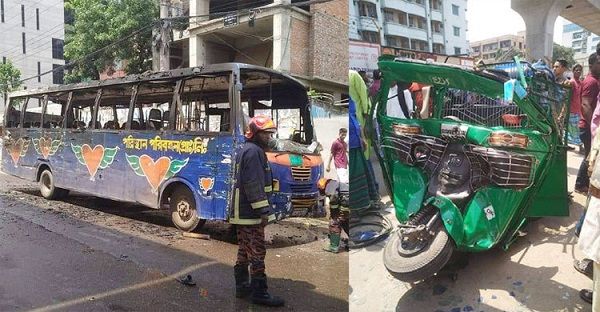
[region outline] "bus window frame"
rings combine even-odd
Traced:
[[[11,97],[8,102],[8,106],[7,104],[8,109],[5,110],[3,120],[3,125],[5,129],[22,129],[24,118],[24,113],[25,106],[20,110],[19,116],[18,127],[8,127],[7,124],[8,123],[7,112],[9,112],[11,107],[14,105],[12,100],[20,99],[22,99],[21,98],[25,100],[24,102],[25,104],[29,101],[29,96],[22,96],[20,97]]]
[[[186,77],[178,80],[177,83],[179,84],[176,88],[177,98],[171,105],[170,110],[175,113],[169,115],[169,131],[171,131],[175,134],[186,134],[186,133],[198,135],[216,136],[222,134],[234,135],[236,133],[235,129],[238,118],[236,118],[237,105],[233,101],[234,97],[233,95],[236,78],[234,69],[229,71],[209,73],[203,73],[218,76],[228,76],[227,100],[230,106],[229,119],[230,126],[228,131],[219,131],[177,130],[176,127],[176,121],[179,117],[179,113],[183,108],[183,90],[186,81],[199,78],[202,78],[202,75]],[[205,112],[210,104],[205,102]]]
[[[48,93],[44,93],[42,99],[42,104],[41,115],[40,119],[41,119],[40,125],[40,129],[44,129],[44,116],[48,101],[49,95],[48,97]]]
[[[96,96],[94,100],[94,102],[92,114],[91,118],[92,118],[91,126],[87,129],[85,130],[92,130],[90,131],[98,130],[100,129],[96,129],[97,118],[98,118],[99,103],[103,93],[103,89],[101,86],[96,92]]]
[[[32,97],[31,95],[28,95],[22,111],[21,110],[20,127],[22,129],[34,129],[39,128],[33,126],[34,123],[31,124],[33,125],[27,128],[24,127],[24,121],[27,110],[29,103],[29,102]],[[40,113],[40,117],[39,119],[40,125],[39,129],[42,129],[43,115],[43,113]],[[45,93],[43,98],[47,97],[46,96]],[[41,111],[43,112],[43,106]],[[44,105],[46,104],[41,104]]]
[[[77,107],[73,107],[73,98],[74,92],[88,92],[91,90],[97,89],[96,91],[96,95],[94,99],[94,104],[89,106],[91,109],[91,122],[90,126],[83,129],[73,128],[67,128],[68,120],[68,116],[65,116],[65,120],[63,123],[63,128],[73,133],[81,133],[90,131],[99,130],[100,129],[95,129],[94,130],[97,116],[97,109],[100,97],[103,93],[101,85],[96,87],[84,88],[81,89],[71,90],[69,92],[66,109],[65,110],[65,115],[72,111],[73,115],[73,123],[75,120],[75,113],[74,108],[81,109]]]
[[[68,95],[67,102],[64,114],[65,114],[63,124],[63,128],[62,126],[63,131],[66,131],[68,129],[67,124],[68,126],[68,122],[67,122],[69,118],[68,114],[71,112],[73,113],[73,122],[74,120],[74,112],[71,111],[71,108],[73,96],[73,90],[71,90]]]
[[[127,125],[125,129],[120,129],[123,130],[128,131],[132,131],[131,127],[133,119],[135,106],[135,102],[137,101],[137,95],[139,87],[139,85],[142,83],[140,82],[136,83],[135,83],[130,87],[132,88],[132,92],[130,98],[128,116],[127,121]],[[140,131],[138,130],[132,130],[135,131]]]
[[[61,113],[62,118],[63,116],[62,125],[60,128],[53,128],[56,129],[64,129],[66,126],[67,115],[72,95],[72,91],[68,91],[67,95],[67,99],[65,103],[66,104],[62,104]],[[62,92],[47,92],[49,93],[44,93],[44,102],[42,112],[42,129],[54,129],[52,128],[45,128],[44,125],[45,121],[44,116],[47,115],[47,107],[49,103],[49,99],[50,95],[59,94]]]
[[[178,95],[179,82],[184,79],[180,78],[175,79],[171,78],[172,79],[161,79],[145,81],[142,81],[137,84],[137,90],[135,94],[134,105],[138,104],[138,113],[140,117],[140,122],[141,126],[145,126],[147,128],[147,121],[144,114],[144,105],[149,103],[138,102],[139,88],[145,84],[154,83],[171,83],[175,82],[175,86],[173,88],[173,94],[171,98],[168,102],[168,109],[171,110],[172,109],[172,105]],[[134,130],[135,131],[158,132],[163,133],[163,132],[172,130],[171,127],[171,116],[170,114],[168,123],[169,125],[168,127],[160,129],[144,129]],[[165,122],[164,118],[162,122]]]
[[[124,130],[131,131],[132,110],[132,106],[134,102],[134,97],[137,97],[137,88],[140,83],[134,83],[129,82],[125,83],[98,87],[97,93],[93,107],[93,126],[84,131],[98,131],[105,132],[126,131]],[[129,99],[128,108],[128,116],[126,121],[127,127],[123,129],[120,128],[116,129],[105,129],[101,127],[96,129],[96,123],[98,118],[98,114],[100,109],[100,103],[102,102],[102,98],[105,94],[105,89],[117,86],[121,86],[127,88],[133,88],[132,92]],[[116,105],[106,105],[111,107],[113,112],[113,120],[117,120]]]

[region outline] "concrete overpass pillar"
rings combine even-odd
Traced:
[[[209,13],[209,0],[190,0],[189,7],[190,16],[206,15],[204,17],[194,18],[190,19],[190,29],[192,29],[190,33],[189,42],[189,66],[191,67],[202,66],[206,64],[206,46],[204,38],[200,36],[193,34],[193,29],[197,26],[199,22],[205,21],[209,19],[208,15]]]
[[[291,25],[291,19],[290,10],[286,8],[280,8],[273,16],[273,69],[289,73],[291,69],[291,55],[290,51],[291,47],[290,39]],[[273,4],[282,5],[291,4],[291,0],[275,0]]]
[[[560,14],[566,6],[570,4],[572,0],[511,0],[511,5],[512,9],[519,13],[524,20],[526,25],[526,40],[527,58],[531,60],[536,60],[542,58],[546,58],[550,60],[552,58],[553,44],[553,33],[555,20]]]

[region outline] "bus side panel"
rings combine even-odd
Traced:
[[[100,183],[98,190],[99,196],[117,199],[121,201],[136,202],[135,190],[140,187],[144,181],[139,178],[131,168],[127,160],[126,155],[132,153],[126,150],[123,144],[123,138],[126,137],[126,131],[116,130],[102,130],[104,157],[104,164],[98,170],[98,175],[97,179]],[[149,206],[154,207],[156,200],[152,201],[150,197],[148,200]]]
[[[152,208],[159,208],[158,204],[159,192],[161,184],[168,179],[169,171],[172,169],[173,161],[165,156],[165,152],[158,148],[160,141],[160,133],[155,132],[133,131],[107,131],[105,137],[105,144],[107,148],[118,148],[115,159],[110,168],[106,171],[107,181],[120,189],[116,190],[111,187],[108,192],[119,194],[124,201],[136,202]]]
[[[2,146],[3,149],[2,154],[2,171],[8,174],[23,178],[27,178],[30,174],[28,173],[30,170],[23,166],[23,161],[30,149],[34,149],[31,145],[31,139],[22,137],[23,129],[15,128],[5,129],[5,134]],[[10,134],[9,140],[7,138],[8,134]]]
[[[70,171],[74,169],[74,165],[71,160],[71,167],[66,163],[74,158],[73,152],[71,146],[71,141],[67,136],[67,130],[63,129],[59,129],[57,130],[47,130],[44,136],[47,140],[49,137],[52,141],[52,144],[59,144],[53,155],[49,155],[48,159],[48,163],[53,173],[56,186],[68,189],[72,189],[73,184],[71,180],[72,175]],[[54,142],[55,140],[60,142]]]
[[[63,129],[55,128],[57,129],[44,129],[32,137],[32,144],[36,159],[35,168],[35,173],[37,174],[41,166],[45,165],[49,166],[53,174],[55,186],[63,188],[66,187],[68,176],[64,170],[65,166],[64,161],[65,154],[71,152],[70,148],[66,146],[64,138],[64,133]]]
[[[193,191],[197,204],[197,208],[200,218],[210,220],[225,220],[227,216],[227,209],[229,198],[229,191],[231,183],[231,162],[232,144],[233,140],[231,135],[207,136],[202,136],[190,134],[178,134],[165,134],[164,139],[170,142],[198,142],[193,153],[178,152],[171,149],[165,152],[166,157],[172,161],[179,161],[183,166],[180,171],[175,174],[177,178],[187,180],[193,187]]]
[[[228,211],[228,207],[230,207],[232,185],[234,178],[232,167],[232,157],[234,157],[234,152],[237,147],[232,136],[230,135],[220,135],[216,142],[216,157],[215,162],[216,168],[214,192],[213,209],[215,214],[215,218],[223,220],[227,219]]]
[[[103,135],[97,131],[89,130],[78,132],[72,129],[68,129],[65,134],[64,139],[63,161],[55,171],[60,170],[59,179],[67,189],[73,190],[95,195],[100,195],[105,187],[103,172],[100,168],[103,155],[105,151],[103,144]],[[117,198],[113,196],[109,198]]]
[[[30,128],[26,129],[21,129],[23,136],[21,137],[29,142],[29,145],[22,158],[21,159],[19,164],[21,168],[20,176],[25,179],[32,181],[36,180],[36,175],[38,160],[38,156],[40,156],[37,152],[35,141],[33,140],[41,136],[42,130],[39,128]]]

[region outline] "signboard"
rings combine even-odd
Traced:
[[[350,69],[354,70],[359,71],[363,70],[367,72],[371,72],[377,68],[377,61],[380,54],[380,45],[366,42],[350,40],[349,45],[349,63]]]
[[[224,27],[230,27],[235,26],[239,24],[238,16],[237,13],[233,13],[233,14],[226,15],[223,20],[224,22]]]
[[[381,54],[394,55],[400,57],[413,59],[420,60],[425,60],[430,59],[435,62],[444,63],[467,66],[473,66],[473,60],[471,57],[461,56],[450,56],[428,52],[411,50],[399,48],[391,47],[381,47]]]

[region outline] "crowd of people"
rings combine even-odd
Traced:
[[[600,136],[595,135],[600,122],[600,108],[598,104],[600,89],[600,43],[596,52],[588,57],[589,72],[581,82],[582,65],[576,64],[572,69],[573,77],[569,79],[564,75],[569,66],[565,60],[557,60],[553,66],[556,82],[572,88],[570,126],[573,130],[576,125],[579,131],[579,140],[584,146],[584,157],[579,168],[575,185],[575,191],[588,196],[587,207],[577,223],[576,230],[579,246],[586,258],[580,261],[576,260],[574,266],[576,270],[593,279],[593,289],[584,289],[580,291],[580,297],[587,302],[592,304],[594,312],[600,310],[600,300],[598,296],[600,281],[600,164],[596,161],[600,146]],[[571,129],[568,143],[578,144]]]

